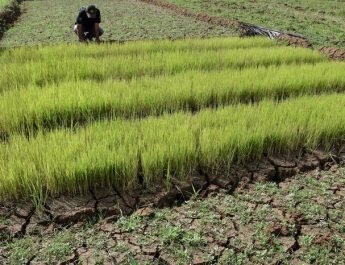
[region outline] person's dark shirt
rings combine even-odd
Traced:
[[[90,18],[87,16],[86,9],[81,9],[76,20],[76,24],[81,24],[86,29],[93,29],[95,23],[101,23],[101,17],[100,10],[98,9],[96,10],[96,14],[95,18]]]

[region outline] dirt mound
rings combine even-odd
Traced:
[[[345,60],[345,50],[343,50],[335,48],[325,47],[321,47],[319,51],[324,54],[328,56],[333,59],[338,60]]]
[[[279,40],[287,43],[288,45],[293,46],[300,47],[309,48],[312,46],[310,42],[306,38],[293,36],[288,34],[281,34],[276,38]]]

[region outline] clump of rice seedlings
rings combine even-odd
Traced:
[[[15,198],[28,197],[40,194],[56,195],[66,193],[73,194],[87,192],[89,187],[102,187],[113,185],[123,188],[130,188],[138,184],[138,172],[139,162],[143,172],[143,180],[146,185],[152,185],[176,179],[184,180],[201,166],[208,174],[215,175],[219,172],[227,172],[235,163],[252,158],[258,158],[264,153],[284,152],[302,147],[314,148],[318,146],[328,147],[342,139],[345,131],[345,95],[333,94],[327,95],[290,99],[281,103],[266,100],[254,105],[239,105],[215,109],[205,109],[196,114],[186,113],[167,114],[157,118],[153,117],[139,120],[120,120],[96,122],[78,130],[64,129],[47,133],[39,133],[34,137],[28,138],[22,135],[15,135],[6,143],[0,143],[0,198]]]
[[[146,54],[150,54],[177,51],[181,52],[186,51],[217,51],[235,49],[258,48],[272,47],[279,46],[279,43],[268,39],[260,37],[246,38],[233,37],[231,38],[190,39],[176,40],[163,40],[147,41],[147,40],[128,42],[122,44],[108,43],[101,45],[89,45],[80,50],[80,45],[76,44],[69,44],[67,49],[65,45],[58,45],[26,47],[11,48],[4,50],[1,56],[2,63],[7,64],[16,64],[20,63],[50,61],[59,60],[67,58],[69,59],[81,57],[89,57],[101,59],[105,57],[114,56],[128,56],[137,57]]]
[[[267,67],[251,68],[240,70],[228,70],[207,72],[201,71],[192,71],[179,74],[175,76],[164,76],[152,78],[139,78],[129,82],[123,81],[108,81],[99,83],[94,81],[87,81],[69,82],[58,85],[47,86],[43,89],[35,86],[18,90],[12,90],[4,93],[0,99],[0,130],[9,134],[22,131],[26,132],[62,127],[71,127],[80,125],[104,118],[137,118],[152,115],[160,115],[165,112],[194,111],[207,107],[225,106],[231,104],[254,102],[267,98],[280,100],[292,96],[323,93],[343,92],[345,88],[345,63],[333,62],[327,62],[311,65],[288,65]]]
[[[42,87],[51,84],[55,84],[67,81],[89,80],[102,81],[109,79],[128,80],[144,76],[172,75],[190,70],[202,70],[206,71],[228,69],[234,69],[258,66],[264,66],[290,64],[314,63],[326,60],[325,57],[316,51],[299,48],[285,47],[273,47],[269,48],[231,49],[228,50],[210,51],[172,51],[170,52],[142,54],[137,56],[125,55],[111,55],[101,58],[95,58],[91,56],[87,56],[58,58],[46,61],[28,61],[24,63],[19,63],[7,64],[0,66],[0,70],[2,73],[0,77],[0,92],[26,87],[30,85],[36,85]]]

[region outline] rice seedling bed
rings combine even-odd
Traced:
[[[81,48],[78,44],[70,44],[67,46],[63,44],[59,45],[42,45],[30,47],[30,46],[10,48],[4,49],[1,56],[1,61],[6,64],[17,63],[22,63],[42,61],[50,61],[64,58],[71,59],[81,57],[103,58],[110,56],[129,56],[136,57],[140,55],[178,51],[215,51],[235,49],[256,48],[267,48],[281,46],[279,43],[268,39],[259,37],[245,38],[234,37],[230,38],[218,37],[217,38],[170,40],[146,40],[123,42],[105,43],[100,46],[90,45]]]
[[[190,70],[215,70],[243,68],[253,66],[264,66],[297,63],[313,63],[326,60],[318,52],[299,48],[284,47],[268,48],[234,49],[218,51],[178,51],[166,52],[159,54],[144,54],[137,56],[118,56],[114,55],[99,59],[90,57],[66,58],[38,62],[32,61],[22,64],[7,64],[0,67],[2,74],[0,77],[0,92],[30,85],[34,85],[43,86],[54,83],[60,83],[64,81],[94,80],[101,81],[107,79],[123,79],[128,80],[144,76],[153,76],[174,74]]]
[[[203,110],[196,114],[182,113],[129,121],[120,120],[97,122],[76,131],[65,129],[46,134],[40,133],[33,138],[28,139],[21,135],[14,135],[8,143],[2,143],[0,147],[0,193],[2,198],[16,198],[42,194],[57,195],[65,193],[73,194],[87,192],[90,186],[106,187],[112,185],[129,189],[138,183],[138,172],[141,171],[144,183],[169,185],[171,180],[182,180],[201,169],[211,176],[220,174],[227,175],[234,163],[260,157],[265,153],[277,153],[302,147],[315,148],[319,146],[330,147],[343,138],[345,127],[344,114],[345,95],[328,95],[290,99],[281,103],[264,101],[256,105],[240,105],[214,110]]]
[[[52,196],[84,194],[92,187],[116,187],[129,190],[141,183],[147,185],[163,185],[167,187],[175,180],[184,180],[202,171],[211,176],[227,175],[234,164],[259,158],[265,153],[277,153],[307,147],[329,147],[334,143],[342,140],[344,129],[344,63],[329,61],[316,51],[282,46],[259,38],[245,39],[232,39],[218,38],[205,40],[167,41],[146,41],[98,46],[86,46],[81,50],[75,45],[65,45],[12,49],[4,51],[1,56],[0,98],[0,195],[2,199],[39,198]]]
[[[57,85],[49,85],[43,88],[34,86],[11,90],[4,92],[0,99],[0,131],[4,134],[10,135],[16,132],[35,133],[35,131],[64,127],[73,127],[106,118],[110,119],[119,118],[131,119],[182,111],[197,111],[206,107],[217,107],[240,103],[253,103],[265,99],[281,100],[291,96],[310,95],[322,93],[343,92],[345,88],[345,63],[328,62],[313,64],[289,65],[248,68],[241,70],[228,69],[219,71],[188,71],[172,76],[147,77],[129,81],[120,81],[108,80],[103,82],[89,81],[82,81],[68,82]]]

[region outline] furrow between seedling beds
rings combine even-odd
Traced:
[[[272,67],[249,68],[242,71],[236,70],[228,70],[207,72],[193,71],[172,76],[136,79],[130,82],[120,81],[108,81],[100,83],[91,81],[70,82],[45,88],[33,87],[5,92],[0,99],[0,132],[8,135],[18,132],[30,133],[42,129],[50,129],[60,127],[70,127],[106,118],[138,118],[153,115],[160,115],[167,112],[190,111],[196,111],[206,107],[215,107],[240,103],[257,102],[265,98],[270,98],[280,100],[292,96],[324,93],[341,92],[345,91],[345,63],[328,62],[312,65],[295,65]]]
[[[41,62],[29,62],[22,64],[8,64],[1,67],[0,86],[0,92],[27,86],[32,85],[45,86],[53,83],[56,84],[65,81],[94,80],[99,81],[103,81],[107,79],[130,79],[145,76],[153,76],[175,74],[189,70],[206,70],[204,71],[243,68],[257,66],[264,66],[290,64],[314,63],[327,60],[321,54],[315,51],[300,48],[282,47],[268,48],[235,49],[218,51],[199,52],[201,51],[171,52],[149,54],[138,57],[114,56],[98,59],[86,56],[75,58],[65,58]]]
[[[185,179],[196,171],[200,165],[210,176],[220,173],[227,174],[234,162],[260,157],[264,153],[275,153],[305,147],[314,148],[320,145],[326,148],[344,138],[345,128],[345,95],[334,94],[325,96],[303,97],[295,99],[290,99],[279,104],[266,100],[256,105],[240,105],[214,110],[204,110],[194,115],[187,113],[178,113],[173,115],[132,121],[116,120],[95,123],[75,132],[66,129],[45,134],[39,133],[36,138],[28,139],[24,136],[14,135],[9,142],[0,144],[0,193],[2,198],[13,198],[37,196],[41,194],[58,195],[64,193],[78,193],[87,192],[90,186],[101,187],[112,185],[123,188],[131,188],[137,183],[138,163],[140,157],[145,184],[150,186],[159,183],[167,183],[173,179]]]

